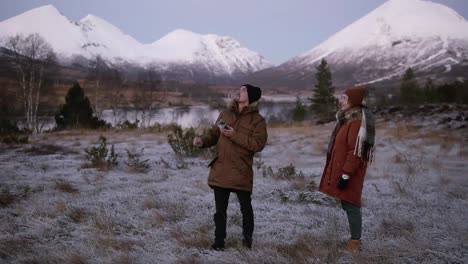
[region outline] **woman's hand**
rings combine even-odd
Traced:
[[[194,146],[199,147],[203,146],[203,142],[201,137],[195,137],[193,140],[193,144]]]

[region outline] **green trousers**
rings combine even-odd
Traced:
[[[341,200],[342,207],[346,212],[350,228],[351,235],[351,239],[355,240],[359,240],[361,237],[362,223],[362,219],[361,208],[358,206],[348,202]]]

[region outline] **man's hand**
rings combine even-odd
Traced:
[[[233,128],[229,126],[228,125],[227,129],[220,129],[220,132],[225,136],[229,138],[230,137],[234,134],[235,131],[234,128]]]
[[[193,140],[193,144],[194,146],[199,147],[203,146],[203,142],[201,137],[195,137]]]

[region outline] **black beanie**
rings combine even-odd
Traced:
[[[260,88],[249,84],[243,84],[242,86],[246,87],[247,89],[249,104],[250,104],[257,101],[261,98],[261,95],[262,93]]]

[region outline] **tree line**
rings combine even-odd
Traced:
[[[163,90],[161,83],[161,77],[158,73],[155,65],[149,65],[145,68],[140,68],[132,72],[132,76],[125,74],[125,70],[129,65],[114,66],[98,56],[87,65],[88,71],[85,84],[92,87],[89,91],[92,95],[92,100],[85,96],[79,82],[74,83],[65,97],[65,104],[61,106],[56,115],[57,128],[72,127],[100,127],[105,125],[101,119],[103,110],[110,108],[112,112],[111,126],[115,126],[126,118],[125,109],[129,107],[137,110],[134,123],[141,127],[149,126],[151,115],[155,112],[154,102],[157,98],[157,92]],[[12,51],[11,62],[15,70],[18,85],[16,93],[21,102],[25,123],[25,130],[35,133],[42,131],[38,120],[39,106],[44,87],[50,74],[57,68],[57,58],[51,47],[38,33],[26,36],[17,35],[2,41],[3,46]],[[408,67],[400,82],[398,103],[405,105],[416,105],[424,103],[440,103],[445,102],[468,103],[468,81],[455,81],[451,83],[437,84],[431,79],[427,79],[421,87],[412,69]],[[298,97],[292,115],[294,121],[303,121],[309,113],[326,119],[331,119],[338,108],[338,102],[335,96],[335,88],[333,84],[331,68],[325,58],[316,67],[316,82],[311,96],[306,99],[310,101],[310,108],[305,107],[302,100]],[[130,78],[135,89],[132,95],[128,94]],[[103,101],[109,102],[104,106]],[[70,114],[71,110],[77,113]]]
[[[91,95],[92,100],[84,96],[84,91],[78,82],[73,83],[65,98],[65,104],[61,106],[56,116],[57,128],[70,127],[100,127],[104,124],[101,119],[103,110],[108,107],[112,110],[112,118],[111,125],[116,126],[124,117],[126,108],[136,109],[135,122],[139,122],[142,127],[149,125],[149,118],[154,111],[154,102],[156,98],[156,92],[162,90],[160,77],[153,64],[143,68],[132,69],[132,75],[128,73],[129,65],[113,65],[107,62],[98,55],[93,59],[88,61],[85,79],[82,83],[89,87],[88,91]],[[56,77],[59,67],[56,55],[51,47],[38,33],[25,36],[17,35],[1,40],[1,44],[12,52],[7,57],[7,63],[13,67],[14,73],[13,77],[17,83],[15,93],[16,103],[20,102],[24,119],[23,130],[34,133],[39,133],[42,129],[39,119],[41,102],[48,85],[53,85],[52,79]],[[71,120],[66,121],[68,111],[77,111]],[[7,106],[2,106],[3,114],[10,112]],[[129,93],[130,82],[134,89]],[[11,108],[15,102],[8,102]],[[8,91],[2,91],[2,94],[7,95]],[[79,105],[84,108],[75,107]]]
[[[468,104],[468,80],[459,80],[447,83],[436,84],[431,78],[427,78],[421,87],[412,68],[410,66],[405,72],[400,81],[399,89],[395,91],[400,93],[390,100],[386,95],[379,96],[374,104],[380,107],[389,105],[389,101],[406,106],[417,106],[423,104],[430,103],[434,104],[439,103],[453,103]],[[306,108],[298,96],[295,107],[292,112],[292,119],[295,121],[302,121],[306,118],[308,114],[323,119],[332,119],[338,108],[338,102],[335,96],[335,88],[333,84],[331,71],[326,59],[322,59],[320,63],[316,68],[316,82],[314,87],[312,96],[307,98],[310,102],[310,109]],[[368,86],[368,92],[377,90]]]

